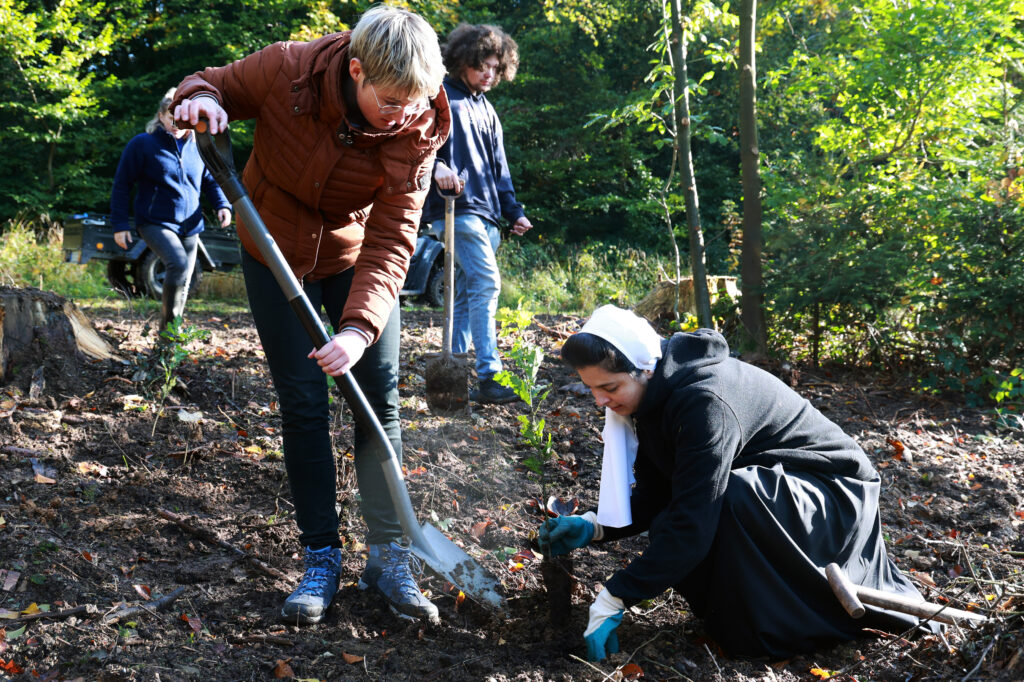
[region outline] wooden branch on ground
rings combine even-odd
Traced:
[[[174,523],[183,529],[209,543],[228,550],[244,558],[257,569],[273,577],[285,580],[289,579],[285,574],[253,556],[217,537],[212,533],[204,529],[198,528],[188,523],[185,518],[164,509],[157,509],[157,514],[161,517]]]
[[[275,644],[283,646],[295,646],[295,642],[285,638],[272,635],[252,635],[241,637],[230,637],[229,642],[233,644],[249,644],[254,643],[258,644],[262,643]]]
[[[98,613],[97,606],[89,604],[51,612],[42,612],[21,616],[6,622],[11,624],[27,622],[44,619],[59,620],[79,615],[92,616]]]
[[[542,331],[551,336],[561,339],[567,339],[573,333],[560,330],[547,326],[535,319],[534,322]]]
[[[103,624],[109,625],[117,622],[121,620],[144,612],[149,613],[166,609],[180,596],[184,593],[185,587],[179,587],[170,593],[156,600],[129,607],[125,606],[113,612],[106,614],[102,619]]]
[[[8,453],[8,454],[24,456],[32,456],[37,457],[46,455],[43,452],[15,446],[6,445],[4,446],[0,446],[0,451]]]

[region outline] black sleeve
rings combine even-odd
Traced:
[[[666,441],[674,444],[674,468],[671,478],[671,500],[650,521],[650,546],[624,569],[617,572],[606,584],[608,591],[629,605],[654,597],[680,582],[707,554],[715,536],[732,462],[742,442],[740,426],[731,409],[718,396],[702,391],[689,391],[671,401],[666,408],[662,426],[672,438]]]

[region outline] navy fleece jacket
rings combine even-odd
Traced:
[[[497,225],[502,217],[513,223],[525,214],[522,206],[516,199],[503,144],[503,132],[498,116],[484,94],[473,95],[460,80],[445,76],[444,83],[452,114],[452,132],[446,143],[439,150],[437,160],[458,173],[466,172],[466,185],[462,194],[455,200],[455,214],[475,214]],[[422,221],[431,222],[444,217],[444,201],[433,188],[428,195],[423,211]]]
[[[204,221],[200,206],[200,194],[204,193],[215,209],[230,208],[230,204],[204,165],[192,135],[180,141],[159,127],[152,133],[142,133],[130,140],[123,152],[115,175],[111,195],[111,222],[116,231],[132,229],[129,220],[132,189],[137,185],[138,189],[134,204],[135,223],[162,225],[184,237],[203,231]]]

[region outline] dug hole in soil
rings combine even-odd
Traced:
[[[1020,429],[1001,429],[991,410],[966,408],[961,398],[925,398],[890,377],[808,368],[785,375],[795,389],[858,440],[883,475],[882,514],[891,555],[930,599],[999,616],[978,628],[951,627],[943,639],[868,636],[857,642],[784,661],[738,661],[723,656],[680,597],[670,592],[630,609],[618,631],[622,652],[595,666],[583,661],[587,610],[601,583],[646,545],[641,537],[573,553],[570,606],[553,614],[532,542],[540,522],[539,483],[525,470],[518,432],[523,404],[474,406],[469,417],[435,417],[424,397],[424,355],[441,347],[440,311],[403,309],[401,400],[407,482],[418,519],[434,524],[501,581],[509,602],[506,616],[492,614],[428,572],[419,583],[442,613],[439,625],[400,620],[373,594],[356,588],[366,551],[352,461],[352,423],[347,411],[335,410],[334,431],[344,564],[341,589],[321,624],[299,628],[278,621],[281,602],[298,582],[302,565],[280,444],[280,423],[266,364],[249,314],[189,317],[188,323],[211,332],[208,342],[194,341],[161,413],[153,396],[163,381],[153,370],[145,319],[114,309],[91,309],[87,313],[125,361],[86,362],[75,377],[55,371],[59,358],[40,357],[45,385],[30,386],[31,367],[0,388],[0,678],[35,680],[262,680],[281,678],[348,680],[595,680],[643,677],[656,680],[817,680],[841,670],[857,680],[1024,679],[1024,597]],[[600,467],[602,414],[556,358],[562,335],[579,329],[579,318],[543,316],[527,332],[547,353],[539,378],[555,388],[541,407],[558,456],[548,469],[548,490],[565,500],[578,498],[582,510],[596,505]]]

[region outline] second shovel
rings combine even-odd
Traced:
[[[465,354],[452,354],[454,301],[454,218],[455,200],[460,191],[449,194],[437,189],[445,201],[444,260],[444,322],[441,354],[428,354],[424,376],[426,399],[429,409],[436,414],[448,416],[462,415],[468,413],[469,401],[468,383],[469,369]]]

